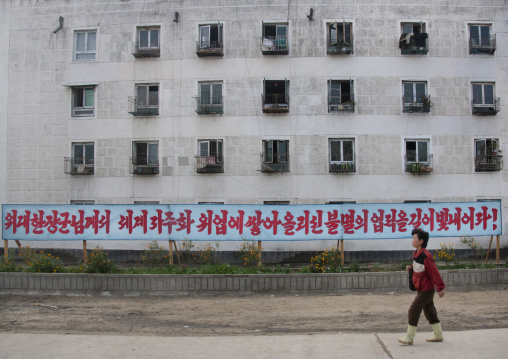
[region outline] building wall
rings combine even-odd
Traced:
[[[0,199],[2,203],[66,203],[77,200],[93,200],[98,204],[155,201],[162,203],[222,202],[227,203],[262,203],[266,201],[290,201],[291,205],[347,201],[389,203],[411,200],[449,201],[502,200],[505,227],[508,223],[508,171],[474,173],[474,138],[500,138],[504,152],[508,150],[508,126],[506,106],[495,116],[480,117],[471,115],[471,81],[496,82],[496,97],[507,100],[508,7],[504,0],[435,1],[427,4],[412,0],[402,6],[396,1],[354,1],[326,4],[280,0],[253,1],[183,0],[178,1],[24,0],[9,0],[1,4],[2,20],[4,54],[0,54],[0,99],[0,127],[6,139],[0,142],[6,156],[0,158]],[[131,175],[129,168],[133,140],[158,140],[159,146],[160,174],[148,176]],[[404,139],[429,138],[434,173],[417,177],[404,171]],[[263,139],[289,140],[290,173],[268,174],[259,171]],[[264,114],[260,106],[264,79],[290,80],[290,111],[286,114]],[[424,22],[429,36],[429,54],[422,56],[402,56],[398,47],[401,22]],[[198,174],[195,167],[199,139],[223,139],[225,163],[223,174]],[[70,157],[72,142],[91,141],[95,142],[95,175],[73,176],[63,173],[64,157]],[[344,20],[353,23],[354,55],[326,56],[326,22]],[[348,174],[329,173],[328,139],[354,138],[357,172]],[[356,105],[355,113],[331,114],[327,112],[327,81],[331,79],[353,80]],[[159,115],[151,118],[130,116],[128,96],[133,96],[138,83],[159,83]],[[263,22],[288,22],[289,55],[264,56],[259,49]],[[219,23],[223,23],[224,58],[200,58],[195,55],[199,24]],[[433,106],[429,114],[402,113],[402,81],[426,81]],[[196,115],[198,81],[223,81],[224,115]],[[468,23],[491,23],[498,40],[495,55],[470,55],[468,49]],[[161,53],[159,58],[137,59],[131,54],[137,26],[160,25]],[[95,117],[71,118],[71,85],[96,83]],[[73,61],[74,30],[97,29],[96,61]],[[409,249],[411,244],[389,241],[348,242],[348,249]],[[330,243],[290,243],[293,249],[321,249]],[[117,243],[108,245],[123,248],[142,248],[141,244]],[[270,243],[266,249],[287,248],[287,244]],[[59,16],[64,16],[64,27],[55,34]],[[306,19],[311,6],[314,11],[314,21]],[[179,22],[173,22],[175,10],[179,12]],[[75,244],[58,242],[59,247]]]

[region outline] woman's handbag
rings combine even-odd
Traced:
[[[409,289],[412,291],[416,291],[415,285],[414,284],[412,280],[413,274],[413,270],[414,269],[410,268],[408,276],[409,285]]]

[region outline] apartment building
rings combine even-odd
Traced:
[[[508,176],[503,166],[503,150],[508,151],[508,112],[503,104],[508,98],[508,6],[504,0],[440,0],[426,3],[410,0],[403,3],[388,0],[314,2],[291,0],[178,0],[172,1],[130,0],[6,0],[0,4],[1,19],[0,88],[0,203],[79,204],[182,203],[268,204],[383,203],[424,202],[501,201],[506,225]],[[392,250],[411,249],[410,241],[397,240],[347,242],[348,250]],[[264,243],[265,249],[315,250],[333,246],[333,242]],[[145,247],[143,243],[117,242],[103,245],[125,249]],[[62,242],[40,244],[52,247],[74,247],[75,243]],[[437,241],[428,247],[439,248]]]

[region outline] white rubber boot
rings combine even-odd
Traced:
[[[434,323],[436,324],[432,324],[433,331],[434,333],[434,337],[432,338],[427,339],[427,342],[441,342],[445,339],[443,337],[441,323]]]
[[[405,337],[398,339],[399,342],[406,345],[412,345],[413,343],[417,328],[418,327],[414,326],[408,325],[408,327],[407,332]]]

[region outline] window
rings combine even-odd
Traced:
[[[428,35],[426,31],[426,27],[425,23],[419,22],[421,23],[401,23],[401,35],[399,41],[399,46],[402,55],[408,55],[412,54],[417,55],[423,55],[427,54],[429,49],[428,44]]]
[[[288,39],[287,35],[288,31],[288,27],[287,24],[269,24],[263,23],[263,35],[261,38],[261,50],[263,54],[288,54]]]
[[[64,159],[66,163],[65,168],[65,173],[71,174],[75,174],[84,175],[94,174],[94,142],[87,142],[83,143],[72,143],[72,157]]]
[[[197,99],[197,108],[196,112],[199,114],[223,114],[222,82],[204,82],[199,84],[199,95]]]
[[[133,51],[133,55],[138,58],[149,57],[160,57],[160,26],[154,26],[152,27],[138,27],[136,37],[135,50]]]
[[[219,23],[215,24],[199,25],[199,39],[196,45],[196,54],[199,56],[223,56],[223,24]]]
[[[262,97],[263,101],[263,112],[267,113],[270,112],[289,112],[289,80],[263,80],[263,93]]]
[[[473,114],[496,114],[499,110],[499,106],[500,102],[499,98],[495,98],[495,88],[494,83],[472,83],[472,106]]]
[[[432,156],[429,152],[429,139],[422,139],[420,140],[405,140],[405,171],[420,175],[422,173],[428,173],[433,171],[432,166]]]
[[[499,147],[499,140],[492,138],[486,138],[482,139],[475,139],[475,172],[492,171],[501,171],[503,168],[503,159],[502,152]]]
[[[159,174],[158,146],[158,142],[154,141],[148,142],[133,142],[133,154],[131,164],[132,162],[132,173],[137,174]]]
[[[330,159],[329,163],[330,167],[330,172],[356,172],[354,149],[354,139],[329,139],[329,149]]]
[[[72,87],[72,117],[87,116],[94,116],[94,106],[95,86],[86,86],[84,87]]]
[[[347,22],[337,22],[327,23],[327,54],[353,54],[353,44],[352,23]]]
[[[96,60],[96,30],[89,31],[75,31],[75,60],[77,61]]]
[[[196,156],[197,162],[197,173],[223,173],[223,141],[214,139],[215,140],[198,140],[198,155]]]
[[[131,104],[131,111],[128,112],[136,116],[151,116],[159,114],[159,102],[158,98],[159,92],[159,88],[158,84],[141,84],[136,86],[136,90],[137,96],[128,100]]]
[[[289,141],[285,140],[263,140],[262,167],[262,172],[289,172]]]
[[[491,25],[485,24],[469,24],[469,49],[470,54],[493,54],[496,49],[496,38],[492,31]]]
[[[333,80],[329,79],[328,82],[328,113],[343,112],[354,112],[354,108],[353,81],[351,80]]]
[[[403,112],[407,113],[420,112],[430,112],[431,103],[430,100],[430,96],[427,95],[427,86],[426,82],[403,82]]]
[[[264,200],[263,205],[290,205],[290,201],[265,201]]]
[[[91,205],[95,204],[95,200],[72,200],[71,199],[70,204],[79,205]]]
[[[147,205],[156,205],[160,203],[159,201],[134,201],[134,204]]]

